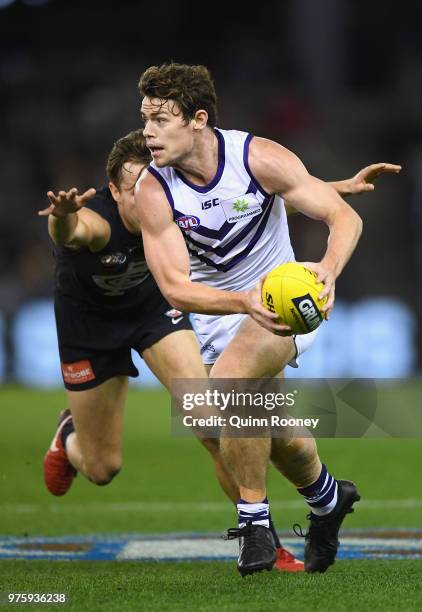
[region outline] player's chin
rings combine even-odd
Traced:
[[[153,159],[154,162],[157,167],[164,167],[172,164],[172,160],[173,161],[163,149],[159,150],[159,151],[152,155]]]
[[[164,167],[170,163],[164,159],[164,158],[160,156],[161,157],[154,158],[154,162],[157,167]]]

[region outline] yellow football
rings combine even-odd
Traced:
[[[298,263],[291,262],[279,266],[270,272],[263,283],[262,292],[262,300],[265,307],[269,310],[278,314],[281,322],[288,324],[295,334],[306,334],[317,328],[326,316],[321,310],[328,298],[318,299],[323,287],[323,283],[319,283],[315,273]]]

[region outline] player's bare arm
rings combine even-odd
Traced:
[[[223,314],[246,313],[250,315],[265,328],[275,333],[283,334],[289,331],[288,326],[278,324],[278,317],[266,310],[256,298],[256,291],[234,292],[219,290],[204,284],[192,282],[189,277],[190,271],[189,255],[181,231],[174,222],[171,209],[161,186],[151,174],[145,173],[139,180],[135,189],[135,197],[143,239],[146,261],[162,293],[175,308],[188,312],[219,315]]]
[[[383,174],[399,174],[402,168],[400,165],[382,162],[368,165],[362,169],[351,178],[338,181],[328,182],[337,192],[341,196],[361,195],[361,194],[374,191],[375,187],[374,181]],[[288,215],[297,213],[298,211],[291,206],[286,206],[286,211]]]
[[[83,208],[87,202],[95,196],[96,192],[94,188],[89,189],[80,195],[75,187],[67,191],[59,190],[56,195],[53,191],[46,192],[51,205],[37,213],[41,216],[48,216],[48,227],[50,236],[56,244],[76,248],[87,247],[93,251],[101,250],[107,243],[110,237],[110,227],[106,220],[94,211]]]
[[[294,154],[275,142],[260,138],[253,138],[250,148],[249,163],[253,173],[267,192],[280,194],[294,208],[312,218],[325,222],[329,228],[328,246],[325,254],[320,263],[306,262],[307,267],[315,271],[319,279],[325,285],[320,297],[328,297],[324,310],[329,313],[333,306],[335,281],[348,261],[356,245],[362,230],[362,221],[355,211],[343,200],[332,186],[310,175],[302,163]]]

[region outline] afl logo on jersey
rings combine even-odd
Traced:
[[[200,220],[197,216],[191,215],[185,215],[187,216],[182,216],[177,219],[176,222],[182,231],[187,232],[192,230],[196,228],[200,225]]]
[[[118,252],[118,253],[102,255],[100,262],[106,267],[111,267],[116,265],[120,265],[124,263],[125,263],[127,258],[125,254]]]

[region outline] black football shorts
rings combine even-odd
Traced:
[[[80,391],[92,388],[115,376],[123,375],[136,377],[139,373],[132,360],[131,349],[136,350],[140,355],[146,349],[164,337],[179,330],[192,330],[189,315],[173,309],[160,293],[158,289],[154,289],[140,305],[117,311],[90,309],[84,305],[67,297],[55,296],[55,314],[62,373],[65,387],[70,390]]]

